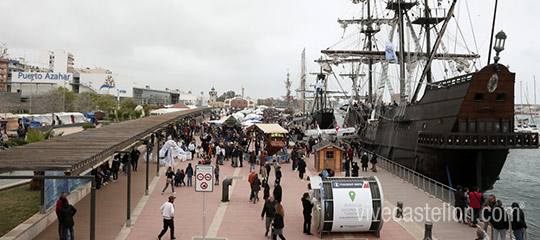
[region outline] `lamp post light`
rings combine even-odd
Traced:
[[[495,39],[496,37],[495,44],[495,45],[493,49],[496,51],[496,56],[494,57],[495,63],[498,63],[499,59],[500,61],[499,53],[503,51],[504,49],[505,43],[507,36],[502,30],[496,34]]]

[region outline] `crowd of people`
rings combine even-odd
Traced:
[[[493,240],[505,240],[510,230],[516,240],[523,240],[527,226],[524,213],[517,202],[511,203],[511,212],[507,211],[501,200],[497,200],[495,195],[491,194],[484,200],[485,196],[480,192],[478,187],[474,187],[471,190],[466,187],[457,186],[455,194],[455,204],[458,222],[478,228],[477,233],[477,239],[484,240],[489,239],[487,232],[491,225]],[[481,221],[484,226],[479,226]]]
[[[166,130],[167,140],[173,140],[182,151],[191,153],[186,167],[182,168],[171,165],[167,166],[165,185],[161,192],[162,196],[170,186],[173,195],[169,196],[169,201],[162,206],[164,228],[157,238],[159,239],[170,229],[171,239],[174,239],[174,208],[170,208],[174,201],[175,188],[186,186],[193,186],[194,164],[210,164],[214,166],[214,184],[219,185],[221,169],[226,164],[234,168],[250,167],[247,181],[250,187],[249,202],[255,204],[260,203],[260,191],[262,191],[263,203],[261,217],[265,224],[265,237],[285,239],[283,231],[285,223],[282,182],[283,182],[282,163],[278,160],[267,161],[267,156],[264,135],[249,135],[238,127],[220,127],[192,120],[170,126]],[[478,228],[477,239],[487,239],[487,225],[492,226],[494,239],[504,239],[510,229],[517,240],[523,239],[526,226],[523,212],[517,203],[512,203],[512,214],[507,214],[501,202],[491,195],[486,201],[477,188],[469,189],[458,186],[455,195],[456,200],[455,205],[458,210],[458,219],[462,222]],[[368,154],[359,141],[345,142],[334,139],[333,143],[345,150],[343,154],[343,170],[346,177],[358,177],[360,171],[367,172],[371,162],[371,172],[377,172],[377,154]],[[112,160],[92,170],[91,174],[96,176],[97,188],[117,181],[120,170],[126,175],[129,167],[136,171],[141,154],[135,145],[129,154],[116,154]],[[293,134],[286,138],[287,143],[282,151],[288,154],[292,170],[298,173],[298,178],[304,181],[307,168],[305,158],[314,153],[314,148],[322,139],[311,137],[304,141],[302,136],[296,138],[294,145],[287,142],[303,132],[293,128],[288,128]],[[299,207],[301,205],[304,218],[303,233],[311,236],[311,214],[314,203],[312,193],[306,191],[300,195]],[[64,233],[74,226],[69,222],[68,210],[63,210],[59,232],[60,236],[68,236]],[[323,177],[334,176],[333,171],[329,169],[319,173]],[[59,207],[64,204],[60,198]],[[483,228],[477,223],[484,222]],[[77,211],[72,208],[72,216]],[[292,145],[292,149],[286,148]]]

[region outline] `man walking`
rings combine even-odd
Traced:
[[[69,201],[67,199],[67,194],[66,192],[62,192],[56,204],[56,213],[58,218],[59,216],[59,210],[62,206],[62,198],[63,200],[64,198],[69,205]],[[61,240],[65,240],[63,232],[63,228],[61,223],[59,219],[58,224],[58,232]]]
[[[306,163],[303,158],[300,158],[299,162],[298,160],[298,167],[299,177],[302,181],[303,179],[304,174],[306,171]]]
[[[58,219],[62,227],[62,232],[63,238],[67,240],[68,238],[68,229],[70,233],[70,240],[74,240],[74,227],[73,229],[74,223],[73,216],[75,215],[77,211],[73,206],[68,203],[67,198],[61,198],[61,206],[58,211]]]
[[[256,157],[255,152],[251,152],[250,155],[249,159],[250,167],[250,172],[254,172],[255,170]]]
[[[267,237],[269,232],[270,226],[275,216],[275,206],[278,202],[274,199],[274,196],[270,196],[268,200],[265,203],[262,210],[261,216],[261,220],[263,220],[266,214],[265,231],[265,237]]]
[[[174,206],[173,204],[176,197],[174,196],[169,196],[168,201],[161,206],[161,213],[163,217],[163,229],[160,233],[156,239],[161,240],[161,238],[167,231],[169,227],[170,229],[170,238],[171,240],[176,239],[174,236]]]
[[[194,175],[193,169],[190,162],[189,164],[188,162],[188,165],[186,169],[185,173],[187,177],[187,186],[192,186],[192,181],[193,173]]]
[[[134,146],[133,149],[130,154],[131,156],[131,161],[132,169],[133,171],[137,171],[138,164],[138,160],[140,155],[140,151],[138,150],[136,146]]]

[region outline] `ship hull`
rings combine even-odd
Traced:
[[[477,186],[484,190],[492,189],[504,165],[509,151],[507,149],[493,150],[443,150],[419,149],[415,151],[410,149],[399,149],[389,146],[376,146],[375,150],[380,154],[395,162],[429,177],[439,182],[455,187],[459,185],[471,188]]]
[[[515,74],[510,72],[503,66],[492,64],[478,72],[435,83],[425,91],[423,98],[417,103],[385,110],[382,117],[367,124],[360,134],[362,140],[368,148],[402,165],[445,184],[458,185],[471,188],[477,186],[483,191],[491,189],[498,177],[503,167],[510,148],[524,147],[522,143],[519,147],[515,142],[502,144],[477,143],[475,145],[452,140],[449,134],[464,136],[459,140],[466,141],[489,139],[516,139],[513,131],[514,85]],[[495,71],[499,77],[498,88],[494,91],[487,91],[488,81]],[[421,141],[419,137],[422,133],[433,133],[436,140],[428,143]],[[528,147],[538,147],[537,143]],[[537,141],[538,136],[531,136]]]

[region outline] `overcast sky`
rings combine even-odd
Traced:
[[[129,76],[142,85],[149,85],[154,89],[175,88],[197,92],[205,91],[205,96],[213,85],[219,93],[229,90],[240,92],[241,86],[245,87],[247,95],[254,98],[283,96],[285,92],[283,82],[289,69],[294,89],[298,88],[300,72],[300,54],[305,46],[308,72],[316,72],[320,68],[312,61],[320,56],[320,50],[331,46],[341,38],[343,31],[337,23],[337,19],[351,16],[355,9],[350,0],[279,0],[269,1],[247,0],[208,0],[190,1],[186,0],[134,1],[90,1],[74,0],[54,1],[32,0],[1,0],[0,5],[1,13],[0,42],[7,43],[12,57],[27,55],[44,50],[63,49],[74,54],[76,67],[100,67],[107,68],[118,74]],[[500,0],[496,31],[503,29],[508,35],[506,50],[502,54],[502,63],[510,65],[512,71],[517,73],[516,102],[520,102],[519,81],[528,82],[529,98],[533,101],[533,75],[537,74],[538,65],[540,30],[536,27],[539,21],[540,0]],[[472,20],[480,53],[483,57],[482,64],[486,63],[493,4],[494,0],[468,0]],[[460,25],[470,25],[464,0],[460,0]],[[467,38],[472,38],[471,31],[464,33]]]

